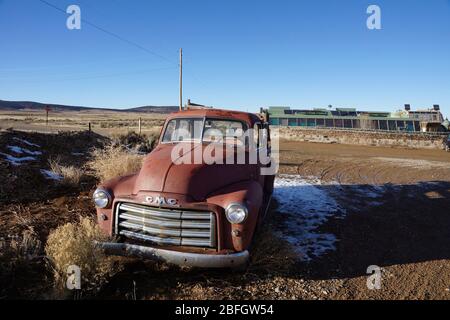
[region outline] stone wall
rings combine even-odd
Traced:
[[[444,149],[444,144],[447,139],[445,135],[433,135],[417,133],[413,134],[368,131],[319,129],[292,127],[278,127],[280,138],[288,140],[299,141],[305,141],[321,143],[334,143],[358,145],[386,146],[401,147],[419,149]]]

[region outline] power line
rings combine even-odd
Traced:
[[[137,48],[147,53],[157,57],[173,65],[179,66],[179,64],[170,59],[151,50],[150,50],[143,46],[135,42],[129,40],[121,36],[87,20],[81,17],[82,22],[108,35],[128,44]],[[56,10],[61,12],[65,15],[68,13],[63,9],[45,0],[37,0],[42,3]],[[190,76],[196,80],[200,84],[205,87],[206,87],[205,83],[201,80],[191,71]]]
[[[13,81],[32,82],[46,82],[73,81],[84,80],[104,78],[109,78],[120,77],[129,75],[144,74],[151,73],[157,71],[170,70],[174,70],[177,68],[174,66],[172,67],[166,67],[156,68],[144,70],[125,72],[108,74],[92,75],[93,76],[88,75],[84,76],[84,75],[66,78],[56,78],[45,80],[30,79],[30,77],[24,78],[10,78],[12,77],[2,78],[0,76],[0,81],[8,79]]]
[[[95,65],[97,67],[101,65],[109,67],[118,63],[128,62],[133,59],[129,57],[121,57],[121,58],[109,60],[102,60],[101,62],[95,61],[86,61],[82,63],[81,62],[77,63],[67,63],[61,64],[43,65],[31,67],[10,67],[4,68],[0,67],[0,72],[25,72],[40,71],[42,72],[48,70],[52,70],[62,68],[75,67],[77,68],[83,66],[83,67]],[[174,65],[166,68],[178,68]],[[137,60],[132,60],[135,62]]]
[[[96,29],[117,39],[128,44],[133,46],[154,56],[158,57],[163,60],[172,64],[179,65],[173,61],[172,60],[153,51],[148,49],[141,45],[135,42],[129,40],[113,32],[109,31],[104,28],[97,25],[85,19],[81,18],[81,21],[86,24]],[[65,14],[66,16],[66,11],[63,9],[45,0],[37,0],[44,4],[48,6]]]

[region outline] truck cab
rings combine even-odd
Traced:
[[[208,268],[237,267],[248,264],[249,252],[258,225],[262,223],[270,203],[273,188],[275,173],[268,169],[273,166],[270,155],[270,132],[267,118],[261,115],[242,112],[214,109],[182,110],[168,116],[162,129],[158,145],[147,155],[139,172],[132,175],[116,178],[99,185],[93,196],[97,211],[98,224],[104,232],[119,241],[98,244],[108,253],[112,254],[142,257],[179,265]]]

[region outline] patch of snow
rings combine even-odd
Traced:
[[[373,185],[361,187],[361,186],[356,185],[354,186],[349,186],[347,187],[351,188],[352,193],[356,194],[357,196],[362,197],[366,200],[367,200],[367,198],[373,199],[377,199],[382,198],[385,192],[385,188],[383,186]]]
[[[45,179],[50,179],[52,180],[59,181],[63,179],[63,177],[62,176],[55,173],[51,171],[43,169],[40,169],[41,173],[47,178]]]
[[[36,144],[30,142],[26,140],[20,138],[14,137],[13,139],[17,141],[21,142],[29,146],[31,146],[35,147],[40,148],[40,146]]]
[[[12,151],[19,154],[25,154],[23,153],[30,155],[42,155],[42,152],[38,151],[31,151],[27,149],[16,146],[12,146],[8,145],[7,147]]]
[[[10,155],[9,154],[1,153],[0,151],[0,155],[3,155],[7,161],[11,163],[12,165],[17,166],[21,165],[23,162],[28,161],[34,161],[37,159],[34,157],[30,157],[32,156],[18,158]]]
[[[275,179],[275,185],[274,196],[278,203],[278,207],[277,212],[283,216],[284,224],[283,229],[280,233],[294,248],[299,254],[301,260],[308,261],[320,256],[329,251],[335,250],[335,244],[338,240],[334,234],[319,233],[318,228],[325,223],[332,217],[341,218],[345,215],[345,211],[323,187],[321,181],[316,178],[308,178],[295,175],[281,175]]]
[[[80,156],[84,155],[84,153],[76,152],[72,152],[71,154],[75,156]]]

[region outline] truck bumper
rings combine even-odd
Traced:
[[[104,250],[106,254],[124,256],[138,257],[151,260],[160,261],[180,266],[184,266],[204,268],[234,268],[243,266],[247,264],[249,260],[249,253],[247,250],[242,252],[230,254],[220,255],[189,253],[167,250],[143,246],[131,244],[122,243],[96,242],[96,245]]]

